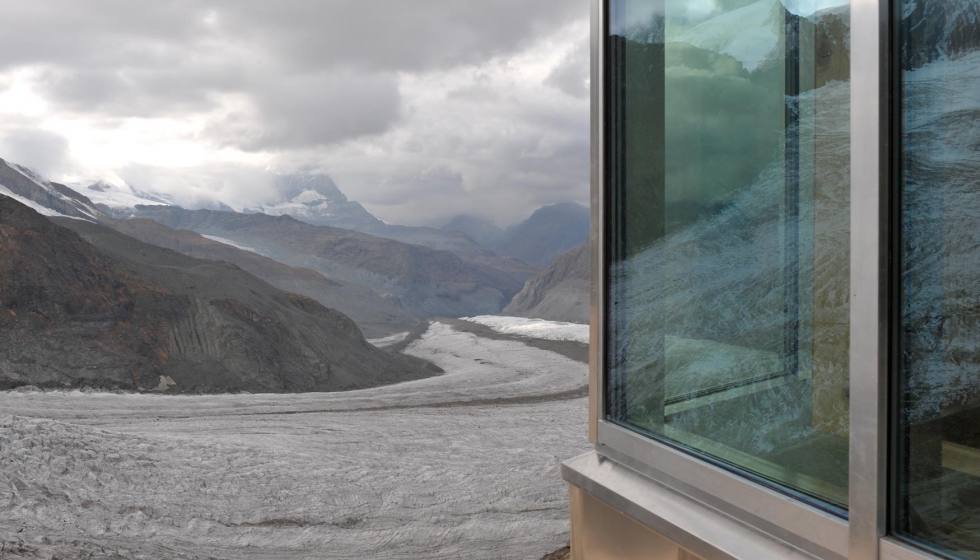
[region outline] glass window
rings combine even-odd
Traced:
[[[900,14],[901,106],[901,296],[900,309],[897,453],[894,531],[962,558],[980,559],[980,0],[945,0],[928,2],[906,2]]]
[[[849,201],[849,7],[846,1],[713,0],[609,0],[606,74],[607,310],[607,419],[834,508],[846,509],[848,476]]]

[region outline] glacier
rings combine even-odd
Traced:
[[[453,558],[538,558],[568,541],[567,491],[559,473],[560,461],[589,449],[586,439],[587,398],[565,396],[587,384],[587,365],[513,340],[489,340],[436,322],[406,352],[435,361],[447,374],[414,382],[345,393],[185,396],[78,392],[15,391],[0,393],[0,539],[6,558],[337,558],[380,559]]]

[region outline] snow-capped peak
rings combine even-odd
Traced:
[[[131,209],[138,205],[156,206],[163,205],[172,205],[172,201],[163,196],[140,191],[125,183],[118,185],[102,179],[88,185],[80,184],[69,185],[73,190],[87,197],[95,203],[104,205],[114,209]]]
[[[280,197],[275,201],[267,204],[245,208],[246,213],[263,213],[271,215],[288,215],[309,223],[362,230],[383,225],[381,221],[372,215],[357,202],[350,201],[333,180],[327,175],[279,175],[276,180],[277,191]]]

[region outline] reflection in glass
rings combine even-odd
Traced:
[[[900,333],[898,432],[894,531],[961,558],[980,559],[980,0],[945,0],[937,2],[906,2],[901,12],[902,110],[902,136],[901,241],[902,291]]]
[[[846,509],[848,469],[849,97],[849,14],[847,2],[799,1],[789,10],[778,0],[610,0],[606,72],[608,252],[607,416],[611,421],[672,443],[830,505]]]

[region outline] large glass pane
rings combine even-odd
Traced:
[[[898,422],[895,531],[960,558],[980,559],[980,0],[944,0],[928,2],[905,1],[901,11],[902,111],[901,265],[902,273]]]
[[[835,508],[846,508],[848,473],[849,118],[849,5],[843,0],[784,2],[777,0],[610,0],[606,71],[608,254],[607,419]]]

